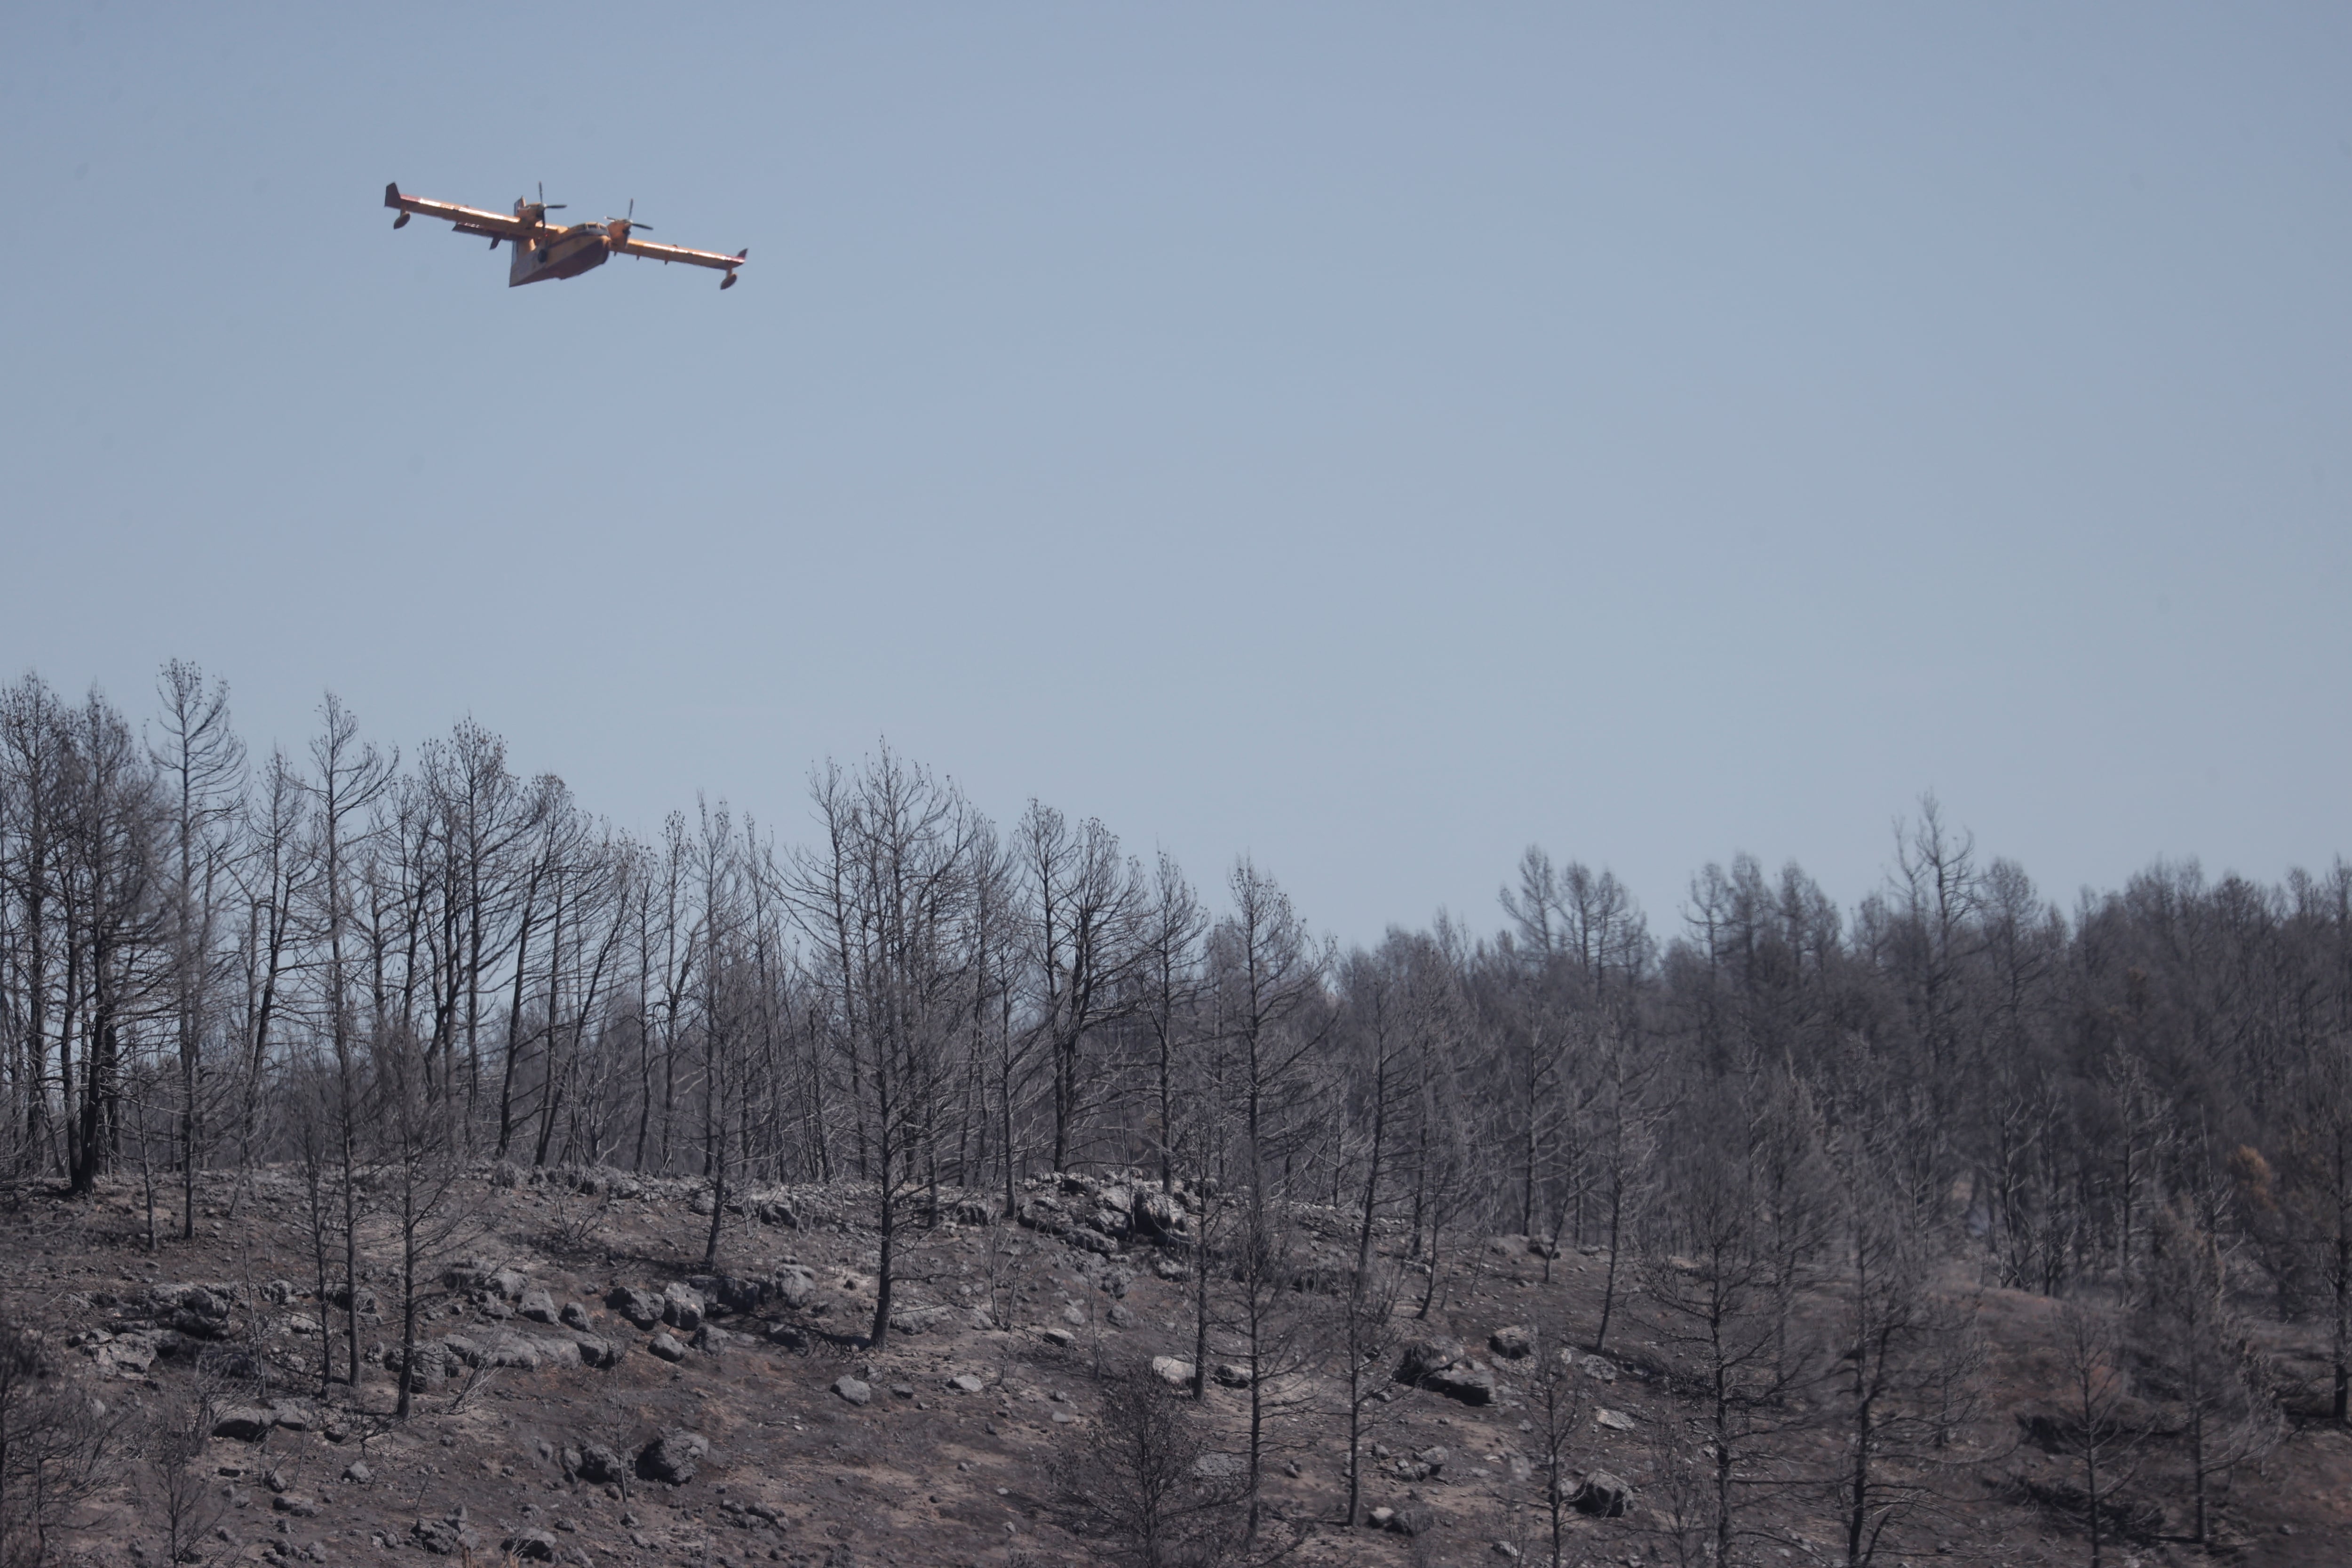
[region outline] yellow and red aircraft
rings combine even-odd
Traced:
[[[722,269],[722,290],[737,282],[736,269],[748,258],[748,248],[730,255],[652,242],[634,237],[634,231],[651,227],[634,220],[634,200],[624,218],[565,226],[549,224],[546,215],[564,205],[540,201],[517,200],[511,216],[402,194],[395,181],[385,187],[384,205],[399,213],[393,226],[399,229],[418,215],[451,221],[457,232],[488,237],[494,250],[501,240],[512,241],[509,286],[577,277],[618,254]]]

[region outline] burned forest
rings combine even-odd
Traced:
[[[0,703],[0,1563],[546,1562],[606,1564],[1475,1563],[1716,1564],[2343,1563],[2352,1544],[2352,865],[2258,882],[2173,861],[2063,905],[1925,797],[1888,840],[1885,884],[1845,908],[1793,865],[1706,864],[1670,916],[1643,910],[1611,873],[1529,848],[1491,910],[1340,950],[1257,861],[1188,869],[1062,805],[989,816],[943,774],[887,748],[763,788],[765,818],[705,797],[642,834],[613,826],[475,722],[397,749],[331,697],[299,751],[249,752],[218,679],[175,662],[134,710],[22,678]]]

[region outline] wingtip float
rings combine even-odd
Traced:
[[[748,247],[732,255],[654,242],[636,237],[636,232],[651,227],[634,219],[634,200],[625,216],[570,225],[550,224],[546,214],[562,209],[563,204],[547,204],[541,188],[538,201],[518,198],[510,215],[404,195],[394,181],[385,187],[384,205],[397,213],[393,227],[403,227],[416,215],[449,221],[457,232],[488,237],[494,250],[502,239],[512,244],[509,286],[578,277],[619,254],[720,269],[720,289],[730,288],[738,281],[736,269],[748,260]]]

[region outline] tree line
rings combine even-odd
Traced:
[[[964,1202],[1013,1213],[1038,1174],[1111,1172],[1191,1199],[1170,1221],[1273,1296],[1296,1279],[1276,1214],[1308,1205],[1345,1221],[1365,1353],[1390,1347],[1371,1318],[1428,1312],[1448,1245],[1478,1228],[1606,1259],[1596,1352],[1636,1290],[1677,1329],[1713,1393],[1707,1473],[1687,1478],[1728,1561],[1737,1494],[1806,1363],[1788,1339],[1796,1294],[1827,1288],[1843,1306],[1849,1465],[1839,1484],[1857,1563],[1917,1477],[1872,1456],[1931,1447],[1968,1380],[1969,1336],[1934,1284],[1955,1263],[1991,1284],[2127,1309],[2134,1345],[2215,1420],[2211,1473],[2225,1474],[2278,1386],[2245,1352],[2247,1311],[2318,1327],[2326,1348],[2326,1412],[2345,1422],[2352,1386],[2352,867],[2260,883],[2169,862],[2063,909],[1923,800],[1881,889],[1843,910],[1795,865],[1707,864],[1663,931],[1611,874],[1529,849],[1501,892],[1496,930],[1445,918],[1343,952],[1316,935],[1267,870],[1243,857],[1206,895],[1171,858],[1134,856],[1105,824],[1037,802],[1000,824],[941,776],[890,751],[811,772],[805,829],[792,836],[709,799],[639,837],[593,815],[555,775],[520,776],[498,736],[469,721],[405,754],[374,741],[331,695],[299,752],[251,755],[233,727],[225,684],[173,661],[136,722],[96,692],[72,702],[29,675],[0,695],[0,1164],[79,1193],[128,1172],[144,1182],[151,1227],[194,1235],[198,1172],[290,1162],[310,1178],[320,1298],[356,1290],[361,1205],[392,1204],[418,1257],[436,1220],[435,1184],[469,1160],[695,1174],[711,1184],[710,1263],[732,1193],[769,1184],[847,1182],[867,1194],[882,1265],[872,1340],[887,1336],[895,1249]],[[1380,1295],[1378,1256],[1409,1259],[1419,1300]],[[1195,1379],[1206,1379],[1212,1319],[1203,1269]],[[357,1379],[356,1312],[341,1350]]]

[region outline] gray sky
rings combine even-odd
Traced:
[[[1573,7],[1559,5],[194,6],[59,5],[0,9],[0,153],[12,228],[0,292],[0,664],[147,710],[155,665],[176,654],[228,678],[248,736],[298,746],[331,685],[379,738],[410,743],[469,712],[625,826],[718,794],[797,835],[807,765],[889,740],[1009,818],[1031,794],[1178,854],[1204,884],[1246,848],[1346,940],[1449,906],[1490,927],[1494,890],[1528,841],[1618,870],[1664,929],[1695,868],[1738,850],[1801,861],[1843,901],[1874,886],[1890,858],[1889,822],[1926,790],[2063,901],[2169,855],[2267,878],[2347,849],[2352,11],[2341,6]],[[741,285],[623,259],[576,281],[508,290],[505,257],[423,219],[393,234],[382,187],[502,208],[540,180],[575,220],[636,207],[659,239],[752,254]]]

